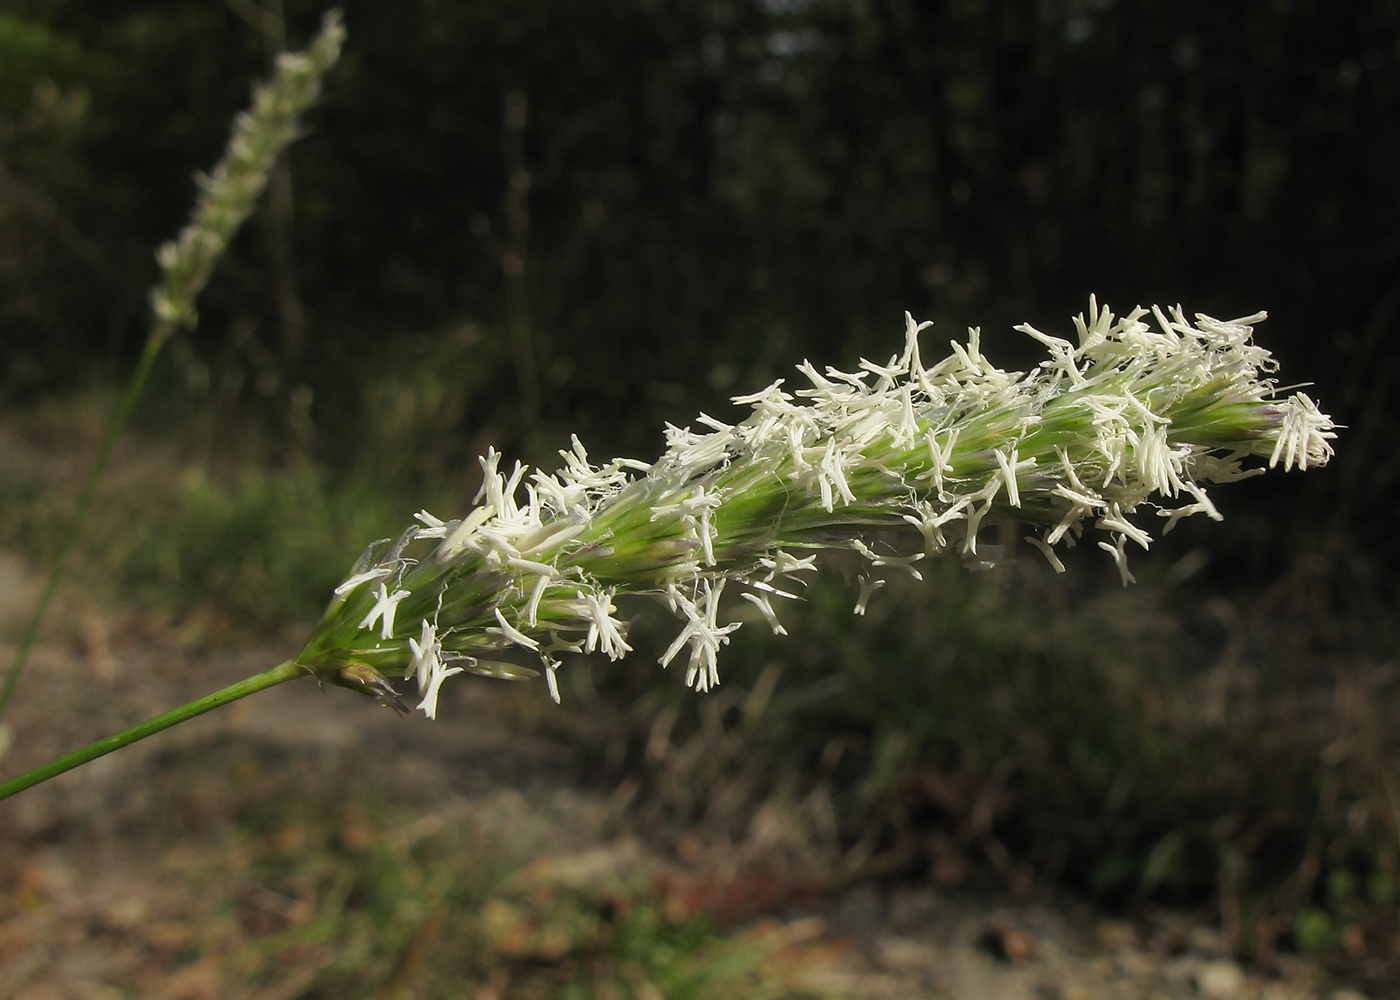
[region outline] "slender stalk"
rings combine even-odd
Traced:
[[[65,755],[49,763],[0,784],[0,801],[65,772],[173,726],[252,694],[307,674],[306,670],[294,661],[289,660],[277,666],[248,678]]]
[[[338,10],[325,16],[321,30],[305,53],[279,55],[271,81],[255,89],[252,108],[237,117],[226,154],[210,176],[198,178],[201,191],[191,220],[176,240],[163,246],[157,256],[164,275],[151,294],[154,317],[142,355],[120,400],[74,510],[40,596],[0,688],[0,721],[3,719],[74,544],[83,527],[101,479],[162,347],[181,325],[195,322],[195,303],[222,254],[253,209],[281,152],[297,137],[299,116],[318,98],[322,76],[337,62],[344,34]]]
[[[136,368],[124,391],[101,443],[97,457],[85,483],[39,597],[0,689],[0,720],[4,716],[48,608],[63,574],[67,560],[85,522],[98,486],[116,446],[123,433],[163,343],[168,337],[174,323],[157,321]]]

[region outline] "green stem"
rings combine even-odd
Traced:
[[[3,719],[44,617],[61,579],[68,558],[90,510],[99,483],[144,387],[146,380],[163,345],[175,328],[170,321],[157,321],[152,328],[139,362],[126,387],[100,446],[97,458],[85,482],[38,600],[0,689],[0,721]]]
[[[294,661],[287,661],[277,666],[75,751],[8,781],[0,783],[0,801],[26,789],[153,734],[257,692],[308,674],[307,670]]]
[[[281,151],[297,137],[297,120],[318,96],[322,78],[338,60],[344,36],[338,9],[323,17],[322,27],[309,49],[299,56],[279,60],[269,82],[255,89],[252,106],[237,118],[226,153],[214,171],[200,182],[201,189],[190,224],[158,253],[163,279],[151,292],[155,318],[138,365],[124,391],[56,555],[37,604],[0,689],[0,721],[4,717],[48,607],[62,577],[64,567],[87,516],[101,478],[162,347],[181,324],[194,324],[194,307],[217,262],[253,208]]]

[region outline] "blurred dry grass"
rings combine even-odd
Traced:
[[[190,979],[187,995],[390,995],[406,975],[419,995],[454,995],[431,983],[472,982],[480,997],[645,995],[649,983],[667,996],[799,996],[804,986],[780,973],[789,948],[720,932],[865,884],[924,885],[965,892],[996,886],[1028,900],[1059,884],[1146,920],[1161,903],[1186,907],[1219,930],[1221,951],[1279,971],[1299,952],[1383,994],[1399,983],[1396,762],[1400,691],[1384,595],[1361,553],[1321,543],[1264,592],[1244,593],[1211,584],[1207,533],[1196,547],[1188,526],[1170,557],[1138,561],[1139,586],[1121,591],[1098,560],[1082,558],[1060,579],[1015,546],[997,572],[971,575],[952,562],[931,567],[925,585],[892,581],[864,619],[851,617],[852,589],[837,570],[786,615],[790,638],[746,628],[727,651],[722,689],[699,699],[641,657],[620,669],[568,664],[562,712],[536,691],[467,684],[444,699],[445,726],[398,722],[338,691],[314,705],[265,696],[77,773],[63,792],[27,792],[6,815],[6,955],[112,963],[90,977],[146,997]],[[397,532],[404,511],[447,503],[463,481],[433,497],[395,495],[396,483],[330,477],[303,462],[276,462],[256,440],[215,448],[197,425],[132,438],[118,459],[44,646],[18,694],[20,738],[5,764],[21,768],[277,660],[244,661],[273,636],[278,660],[293,649],[329,587],[365,540]],[[0,545],[42,560],[98,431],[103,399],[82,396],[0,421]],[[525,833],[541,818],[606,842],[621,817],[661,855],[703,876],[665,875],[639,861],[634,882],[602,892],[525,888],[550,850]],[[607,819],[564,818],[522,792],[542,767],[591,792]],[[516,787],[512,818],[482,833],[494,805],[474,797],[468,822],[459,810],[462,781]],[[3,585],[9,625],[25,605],[24,572],[10,571]],[[632,644],[659,651],[669,638],[643,613]],[[264,731],[281,712],[286,730],[318,734],[290,749]],[[414,775],[416,740],[450,777]],[[482,698],[496,699],[485,731],[462,743]],[[76,866],[44,846],[91,843]],[[551,849],[565,858],[588,853],[576,842]]]
[[[31,999],[55,996],[209,998],[470,996],[475,997],[794,997],[815,995],[797,985],[801,952],[819,945],[817,924],[722,930],[702,907],[672,890],[661,859],[619,828],[617,811],[602,797],[569,790],[566,747],[516,732],[511,705],[520,692],[483,684],[462,692],[453,728],[403,720],[344,692],[321,692],[309,681],[199,720],[7,802],[0,827],[0,996]],[[210,643],[207,633],[182,631],[133,611],[90,604],[86,619],[71,612],[90,597],[70,586],[43,641],[12,721],[17,738],[6,769],[29,767],[55,752],[258,668],[269,656],[285,656],[289,642]],[[34,587],[16,558],[0,560],[0,619],[11,623]]]

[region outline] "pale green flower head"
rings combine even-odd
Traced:
[[[194,322],[196,301],[224,250],[253,209],[282,150],[298,137],[299,119],[320,95],[322,78],[337,63],[346,35],[339,9],[325,14],[320,30],[305,51],[279,53],[272,78],[255,89],[251,109],[237,115],[225,155],[210,174],[195,176],[200,190],[192,219],[174,241],[163,244],[156,254],[163,276],[150,295],[153,312],[162,325],[163,337],[168,337],[179,325]]]
[[[978,537],[993,522],[1017,521],[1058,573],[1064,570],[1056,550],[1093,536],[1128,584],[1127,547],[1149,548],[1154,521],[1166,532],[1183,516],[1221,518],[1204,487],[1260,474],[1264,466],[1302,469],[1327,463],[1335,426],[1304,393],[1282,396],[1275,391],[1273,358],[1251,338],[1264,313],[1229,321],[1152,308],[1117,317],[1092,299],[1071,340],[1017,327],[1046,347],[1050,357],[1030,372],[1003,372],[982,355],[976,328],[937,365],[923,364],[919,336],[928,327],[907,316],[904,349],[882,364],[862,360],[856,373],[799,365],[804,385],[788,390],[784,379],[735,401],[752,412],[735,425],[701,414],[691,428],[666,427],[667,450],[653,465],[622,458],[595,466],[576,437],[555,474],[514,465],[507,473],[494,449],[481,459],[485,478],[473,511],[447,522],[423,511],[398,540],[372,544],[339,588],[299,662],[319,677],[364,691],[402,708],[385,674],[416,678],[422,711],[434,718],[441,683],[459,672],[524,679],[543,671],[555,701],[561,653],[600,653],[615,661],[632,651],[615,600],[640,594],[661,602],[679,618],[680,632],[658,659],[664,667],[685,655],[687,685],[706,691],[719,683],[718,654],[740,624],[724,621],[726,592],[755,604],[774,633],[783,634],[778,608],[799,594],[823,550],[854,550],[866,563],[854,609],[860,615],[890,572],[920,577],[919,563],[947,551],[977,565],[992,555]]]

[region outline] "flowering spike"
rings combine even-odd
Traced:
[[[238,114],[225,156],[210,175],[195,175],[199,193],[193,218],[175,241],[163,245],[155,255],[163,276],[149,297],[154,314],[164,326],[161,340],[169,337],[180,325],[194,321],[196,299],[208,280],[222,252],[252,211],[279,154],[299,135],[299,118],[319,97],[322,79],[337,61],[346,35],[338,10],[325,15],[320,31],[305,52],[279,54],[273,79],[255,89],[250,111]]]
[[[421,511],[400,541],[373,545],[340,586],[298,663],[321,676],[383,697],[389,686],[366,677],[403,670],[417,682],[423,712],[435,717],[441,682],[459,672],[523,679],[538,672],[500,657],[540,657],[551,697],[558,698],[558,653],[602,653],[615,661],[631,651],[613,601],[619,596],[650,596],[678,616],[682,628],[659,660],[667,665],[688,647],[687,684],[703,691],[718,685],[717,654],[739,623],[718,624],[726,581],[737,580],[776,634],[784,634],[768,595],[790,598],[821,550],[855,549],[869,564],[854,611],[863,614],[886,566],[920,577],[914,563],[937,552],[960,551],[974,569],[991,565],[1000,549],[977,542],[982,525],[1010,520],[1034,529],[1026,540],[1063,573],[1056,550],[1096,528],[1124,583],[1131,583],[1126,544],[1147,549],[1153,537],[1131,515],[1145,504],[1167,518],[1163,531],[1193,513],[1221,518],[1205,488],[1263,472],[1245,461],[1302,469],[1327,463],[1335,426],[1306,394],[1280,397],[1271,378],[1277,364],[1251,337],[1263,313],[1226,321],[1153,307],[1117,317],[1092,297],[1072,339],[1018,327],[1048,349],[1049,359],[1028,373],[1002,372],[982,352],[978,329],[931,368],[919,356],[919,324],[906,314],[904,351],[883,365],[862,361],[855,373],[801,364],[807,387],[784,393],[781,378],[758,393],[733,398],[751,414],[734,424],[702,414],[695,430],[667,425],[667,451],[652,465],[621,458],[596,466],[575,436],[558,473],[531,472],[517,463],[507,475],[494,448],[482,459],[481,505],[454,522]],[[916,543],[904,553],[871,532],[897,528]],[[397,619],[413,621],[417,639],[398,634]]]

